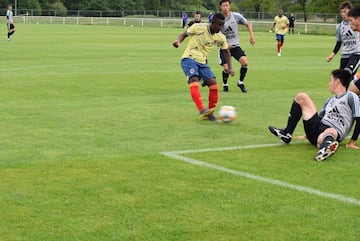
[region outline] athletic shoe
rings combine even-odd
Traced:
[[[281,52],[278,52],[277,56],[280,57],[281,56]]]
[[[213,109],[205,109],[201,111],[200,112],[200,120],[207,120],[209,115],[213,114],[213,113],[215,110],[215,108],[211,108]]]
[[[222,122],[216,118],[213,114],[211,114],[207,116],[207,120],[215,122]]]
[[[229,85],[224,86],[226,85],[223,85],[223,92],[228,92],[229,91],[228,86]]]
[[[244,94],[245,92],[246,94],[247,90],[244,84],[240,84],[238,83],[237,85],[241,90]]]
[[[328,145],[329,146],[324,147],[318,151],[317,155],[315,156],[315,160],[318,161],[323,161],[334,154],[336,151],[339,145],[340,144],[336,141],[333,142]]]
[[[276,136],[280,138],[284,143],[288,144],[290,143],[292,139],[292,135],[289,133],[285,133],[283,129],[280,129],[270,126],[268,127],[271,133]]]

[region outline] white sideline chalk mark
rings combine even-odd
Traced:
[[[233,147],[206,149],[190,150],[178,151],[162,152],[161,154],[170,158],[178,160],[194,165],[205,167],[243,177],[266,183],[283,187],[302,192],[313,194],[321,197],[333,199],[343,202],[360,206],[360,200],[342,195],[326,192],[311,188],[299,185],[289,183],[275,179],[268,178],[252,174],[247,172],[235,170],[217,165],[194,159],[183,156],[181,154],[199,153],[203,152],[220,151],[246,149],[266,147],[270,147],[284,145],[282,144],[264,144],[260,145],[256,145]]]

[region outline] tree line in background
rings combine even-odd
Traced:
[[[218,11],[219,0],[181,0],[183,1],[173,0],[0,0],[0,8],[4,10],[9,3],[15,5],[15,1],[18,9],[32,9],[40,11],[43,10],[57,10],[61,11],[74,10],[98,10],[102,11],[123,10],[170,10],[185,11],[189,12],[199,10],[203,12],[206,11]],[[232,0],[232,10],[242,12],[276,12],[280,9],[284,9],[285,12],[322,13],[339,13],[339,4],[345,0]],[[352,2],[355,6],[359,5],[360,0],[353,0]]]

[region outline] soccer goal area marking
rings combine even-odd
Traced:
[[[282,187],[319,196],[325,198],[334,199],[345,203],[354,204],[360,207],[360,200],[342,195],[333,193],[326,192],[319,190],[299,185],[293,184],[279,180],[256,175],[246,172],[238,170],[227,168],[222,166],[191,158],[185,156],[186,154],[207,152],[228,151],[246,149],[262,148],[269,147],[274,147],[284,145],[279,143],[280,144],[264,144],[243,146],[227,147],[221,148],[197,149],[191,150],[175,151],[161,152],[160,154],[170,158],[188,163],[194,165],[198,166],[212,169],[220,171],[231,174],[237,176],[243,177],[254,180]]]

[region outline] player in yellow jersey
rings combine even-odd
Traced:
[[[277,42],[277,50],[278,56],[281,56],[281,49],[283,45],[285,36],[286,33],[288,32],[289,22],[288,18],[283,14],[283,10],[281,8],[278,12],[278,15],[274,17],[274,22],[272,27],[271,30],[273,30],[275,29],[276,38]]]
[[[223,28],[225,19],[222,14],[215,14],[213,17],[213,21],[209,24],[195,24],[188,28],[187,31],[179,35],[177,39],[173,43],[174,47],[178,48],[185,38],[189,36],[190,38],[181,60],[181,65],[190,86],[190,94],[196,106],[200,113],[200,119],[203,120],[218,121],[213,114],[218,101],[218,86],[215,75],[213,73],[207,63],[207,57],[211,49],[218,47],[223,51],[226,59],[229,64],[229,68],[231,75],[233,75],[230,51],[228,50],[228,46],[225,35],[220,32]],[[208,108],[204,107],[201,94],[199,88],[199,81],[203,80],[203,86],[207,85],[209,89],[208,102]]]

